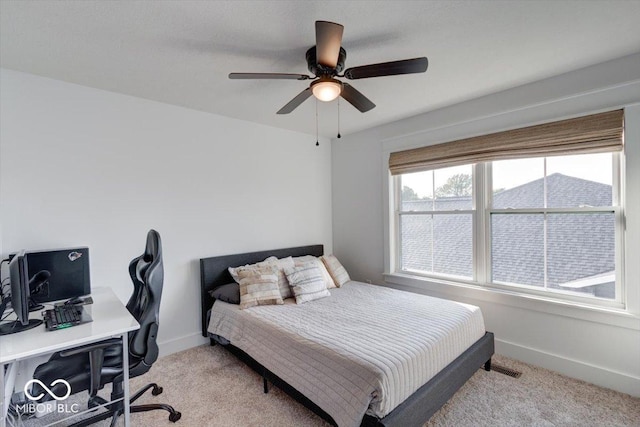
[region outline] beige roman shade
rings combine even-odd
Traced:
[[[623,109],[608,112],[485,135],[424,147],[391,153],[389,161],[389,168],[392,175],[415,172],[473,163],[518,158],[621,151],[623,147]]]

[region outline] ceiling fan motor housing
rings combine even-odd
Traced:
[[[308,66],[308,70],[316,76],[334,76],[340,73],[344,70],[344,65],[346,58],[346,52],[341,46],[340,48],[337,63],[335,68],[328,67],[318,63],[316,56],[316,46],[312,46],[306,53],[306,59]]]

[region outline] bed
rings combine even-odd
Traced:
[[[404,298],[429,300],[455,317],[478,317],[479,308],[352,281],[337,289],[331,289],[332,297],[299,305],[260,306],[255,309],[241,310],[219,300],[212,316],[211,311],[215,301],[209,292],[232,281],[227,267],[256,263],[270,256],[281,258],[289,256],[323,255],[322,244],[200,259],[202,335],[210,338],[212,345],[219,343],[263,376],[267,393],[267,379],[333,425],[346,426],[422,426],[482,365],[488,371],[494,350],[493,334],[472,326],[456,327],[455,338],[444,337],[449,346],[426,355],[431,361],[428,368],[415,369],[421,361],[404,361],[405,353],[423,353],[414,348],[434,345],[434,335],[418,325],[410,329],[425,342],[424,346],[417,340],[404,340],[406,348],[398,345],[403,354],[393,354],[388,337],[376,344],[373,351],[370,343],[354,343],[353,348],[338,347],[338,333],[335,340],[311,329],[314,317],[343,303],[357,308],[355,315],[365,317],[367,309],[372,311],[371,322],[399,311],[385,301],[405,304]],[[450,328],[449,317],[434,313],[425,321],[444,324],[443,328]],[[350,301],[369,297],[371,291],[375,298],[359,306]],[[243,329],[235,329],[234,316],[246,324]],[[376,365],[379,354],[387,354],[387,359]],[[424,383],[414,384],[421,375],[429,379]],[[278,358],[285,359],[289,365],[285,367],[278,364]],[[285,347],[289,354],[275,354]],[[302,313],[299,319],[294,318],[297,311]],[[363,333],[356,328],[356,338]],[[300,379],[304,374],[313,378]],[[369,399],[363,408],[363,398]],[[399,335],[400,342],[402,328],[398,327]],[[310,387],[312,379],[316,387]],[[376,301],[385,300],[383,305]]]

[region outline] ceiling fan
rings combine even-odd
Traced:
[[[313,94],[318,99],[322,101],[331,101],[340,96],[350,103],[362,113],[366,112],[374,108],[375,104],[352,86],[335,78],[342,77],[351,80],[366,78],[426,72],[428,65],[428,59],[424,57],[353,67],[345,70],[343,74],[346,52],[341,46],[344,26],[336,23],[324,21],[315,21],[316,45],[310,48],[306,53],[306,58],[308,69],[315,77],[304,74],[280,73],[229,73],[229,79],[271,79],[312,80],[311,85],[296,96],[277,112],[277,114],[289,114]]]

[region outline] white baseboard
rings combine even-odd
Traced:
[[[201,335],[201,333],[192,333],[192,334],[158,343],[159,347],[159,356],[162,357],[181,351],[204,344],[209,342],[209,340]]]
[[[570,377],[575,378],[637,397],[640,397],[640,378],[602,368],[583,362],[570,359],[502,340],[495,339],[496,353],[537,366],[545,368],[562,374]]]

